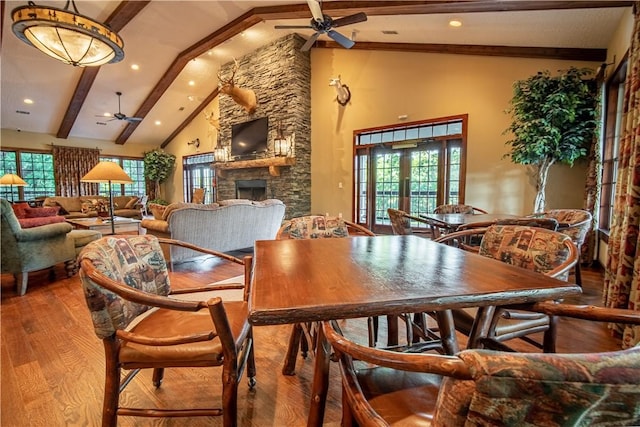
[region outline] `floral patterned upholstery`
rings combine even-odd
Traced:
[[[480,255],[492,258],[510,264],[542,273],[548,273],[566,261],[570,253],[564,242],[570,238],[563,234],[549,230],[524,226],[492,225],[486,231],[481,242],[479,251]],[[566,272],[560,279],[566,280],[568,272]]]
[[[125,240],[112,237],[107,237],[88,244],[80,253],[79,260],[88,259],[104,275],[116,281],[125,283],[129,286],[146,292],[164,296],[169,295],[170,285],[167,268],[160,245],[154,236],[141,235],[131,237]],[[106,338],[113,335],[119,329],[125,329],[132,320],[149,309],[149,307],[129,301],[97,285],[81,270],[80,275],[86,300],[90,311],[96,334],[99,338]]]
[[[579,249],[582,244],[583,244],[587,234],[591,227],[592,216],[591,213],[585,210],[571,209],[556,209],[547,211],[541,214],[542,216],[556,219],[559,223],[558,231],[570,236]]]
[[[349,234],[346,224],[342,218],[326,216],[315,215],[293,218],[289,224],[289,237],[293,239],[297,239],[347,237]]]
[[[445,378],[441,386],[434,416],[434,425],[503,425],[548,427],[557,426],[628,425],[640,425],[640,346],[625,351],[589,354],[562,354],[508,353],[483,350],[466,350],[457,355],[470,367],[473,380],[460,380],[449,377]]]

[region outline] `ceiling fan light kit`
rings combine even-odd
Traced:
[[[12,30],[18,38],[53,58],[73,66],[97,66],[121,61],[124,57],[123,42],[119,35],[102,24],[86,16],[79,14],[74,0],[67,1],[64,9],[37,5],[30,0],[26,6],[16,7],[12,12]],[[69,10],[70,3],[73,7],[74,11]]]

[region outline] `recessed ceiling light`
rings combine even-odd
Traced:
[[[457,28],[462,26],[462,22],[461,21],[456,19],[453,19],[449,21],[449,26]]]
[[[195,82],[192,80],[188,82],[188,85],[191,86],[195,86]]]
[[[106,112],[102,115],[105,117],[111,117],[111,113],[107,112]]]
[[[161,125],[161,121],[160,120],[156,120],[155,123],[155,125]]]
[[[136,70],[136,71],[140,69],[138,68],[140,68],[138,64],[132,64],[131,67],[132,70]]]
[[[22,101],[26,104],[32,104],[35,102],[31,99],[27,98]]]

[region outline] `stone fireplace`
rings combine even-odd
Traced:
[[[219,145],[229,148],[231,140],[231,129],[233,125],[268,116],[268,154],[258,161],[228,161],[229,168],[213,166],[216,174],[216,201],[235,198],[266,199],[281,199],[286,206],[286,218],[308,215],[311,209],[311,101],[311,68],[309,52],[300,52],[305,40],[297,34],[291,34],[262,47],[247,55],[238,59],[239,67],[234,79],[236,86],[252,89],[256,93],[258,104],[255,113],[250,115],[227,95],[221,95],[219,99],[220,117]],[[273,157],[273,142],[276,136],[279,120],[282,124],[285,136],[296,135],[293,150],[295,159],[274,166],[274,161],[285,159]],[[221,67],[221,76],[229,76],[234,64],[232,60]]]
[[[266,180],[262,179],[254,179],[250,180],[235,180],[236,190],[236,198],[243,199],[247,199],[255,201],[261,201],[266,199]]]

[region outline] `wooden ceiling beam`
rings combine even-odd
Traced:
[[[56,137],[64,139],[68,137],[71,130],[75,122],[101,67],[85,67],[79,80],[58,130]],[[143,1],[125,1],[121,2],[111,15],[107,19],[104,24],[112,30],[116,32],[120,31],[129,22],[151,1],[149,0]]]
[[[434,44],[402,43],[358,42],[350,49],[367,50],[413,52],[467,55],[495,56],[532,58],[543,58],[584,61],[606,61],[606,49],[565,48],[539,47],[494,46],[474,45]],[[314,48],[322,48],[341,49],[340,45],[335,42],[322,40],[315,43]]]

